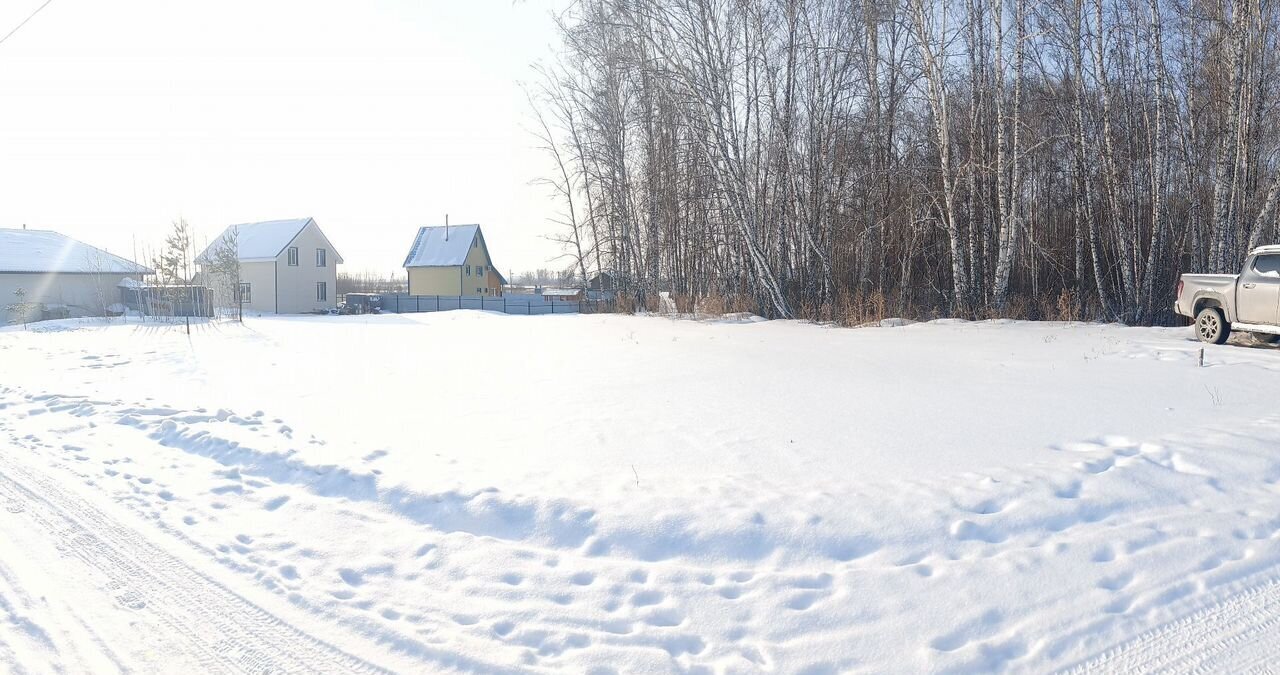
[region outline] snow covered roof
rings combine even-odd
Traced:
[[[540,292],[545,296],[572,296],[582,293],[582,289],[558,288],[545,288]]]
[[[241,262],[269,261],[276,259],[306,226],[315,222],[312,218],[301,218],[247,223],[228,226],[197,258],[195,262],[203,264],[209,262],[209,258],[217,247],[234,229],[237,233],[238,257]],[[334,250],[335,263],[342,263],[341,256]]]
[[[453,226],[428,226],[420,228],[409,253],[405,260],[404,267],[454,266],[463,265],[473,241],[480,231],[478,223]]]
[[[151,274],[153,270],[56,232],[44,230],[10,229],[0,228],[0,272],[46,273],[50,272],[71,273]]]

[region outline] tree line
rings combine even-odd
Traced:
[[[539,136],[556,169],[543,181],[563,205],[558,234],[582,279],[609,270],[628,299],[650,305],[664,289],[690,304],[710,300],[771,316],[840,321],[869,314],[1089,318],[1141,323],[1170,323],[1173,288],[1179,272],[1234,272],[1251,246],[1275,241],[1280,172],[1276,118],[1278,4],[1262,0],[581,0],[559,19],[561,47],[530,89]]]

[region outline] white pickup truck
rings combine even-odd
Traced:
[[[1193,318],[1197,336],[1200,340],[1215,344],[1224,344],[1233,330],[1249,332],[1257,340],[1269,343],[1280,341],[1280,245],[1258,247],[1250,252],[1240,274],[1183,274],[1177,285],[1177,298],[1173,307],[1176,313]]]

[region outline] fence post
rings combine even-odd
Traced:
[[[440,311],[440,297],[441,296],[437,295],[435,296],[436,312]]]
[[[507,312],[507,301],[505,296],[503,296],[503,313],[506,314]]]

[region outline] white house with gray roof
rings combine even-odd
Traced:
[[[420,227],[404,263],[408,280],[408,294],[413,295],[470,296],[500,296],[506,281],[493,263],[480,226],[475,224]]]
[[[309,313],[333,309],[336,305],[337,265],[344,261],[312,218],[303,218],[231,225],[195,259],[203,272],[207,270],[217,249],[235,232],[240,270],[240,293],[245,311],[284,314]]]
[[[151,269],[56,232],[45,230],[0,228],[0,324],[18,320],[21,312],[9,308],[20,303],[36,310],[50,310],[73,317],[102,315],[108,308],[120,303],[120,286],[127,279],[137,280],[152,273]]]

